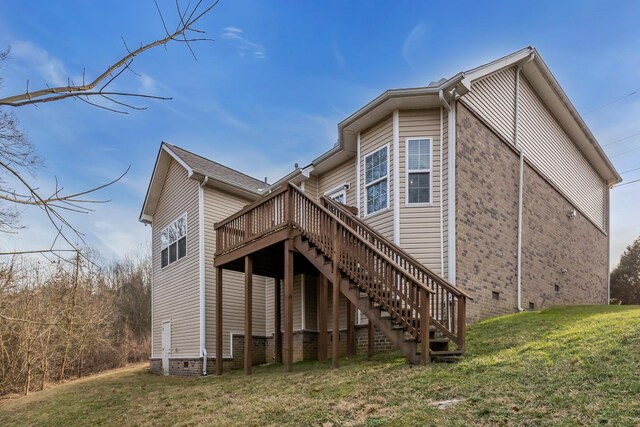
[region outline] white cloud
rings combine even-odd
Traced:
[[[223,29],[222,38],[228,40],[231,45],[238,49],[240,56],[252,55],[258,59],[262,59],[266,58],[266,50],[262,45],[249,40],[243,36],[244,32],[241,28],[229,26]]]
[[[427,28],[425,24],[419,22],[412,30],[406,38],[403,44],[402,50],[402,54],[407,64],[413,67],[415,63],[415,56],[419,54],[418,49],[417,49],[422,42],[427,32]]]
[[[156,82],[154,78],[145,73],[140,73],[139,79],[140,79],[141,86],[140,91],[142,93],[148,94],[152,94],[157,91],[156,90]]]
[[[51,56],[47,51],[39,47],[28,41],[15,41],[11,43],[11,56],[12,58],[26,62],[30,68],[35,68],[47,83],[57,86],[62,86],[68,83],[68,74],[65,69],[63,62],[59,59]]]

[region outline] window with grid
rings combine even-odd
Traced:
[[[365,157],[365,184],[366,206],[366,213],[371,214],[386,208],[388,205],[388,147],[383,147]]]
[[[412,139],[407,141],[407,204],[423,204],[431,202],[431,140],[429,139]]]
[[[160,235],[161,249],[161,267],[164,267],[186,256],[187,223],[187,216],[185,214],[173,222],[162,231]]]

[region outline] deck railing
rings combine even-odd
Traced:
[[[321,204],[357,232],[361,237],[369,242],[388,257],[395,260],[405,270],[417,278],[426,286],[433,290],[434,294],[431,299],[430,313],[432,318],[432,323],[442,332],[454,341],[460,349],[464,349],[464,335],[466,320],[466,300],[471,298],[468,294],[453,285],[418,261],[401,248],[381,235],[353,213],[350,208],[324,196],[320,200]]]
[[[431,323],[456,343],[459,349],[464,349],[465,302],[467,295],[425,267],[397,246],[389,242],[354,215],[345,207],[323,197],[320,203],[316,202],[294,185],[288,184],[244,208],[237,213],[215,225],[217,236],[217,255],[230,252],[283,228],[290,227],[310,241],[317,249],[334,262],[342,273],[385,310],[415,338],[427,337],[421,343],[428,345],[428,328]]]
[[[232,251],[251,242],[259,239],[275,231],[288,227],[290,223],[287,203],[288,187],[284,186],[248,205],[235,214],[214,225],[216,232],[216,251],[215,256]]]
[[[420,336],[420,319],[428,317],[429,296],[433,291],[424,286],[418,279],[359,235],[346,223],[309,197],[296,187],[291,186],[292,200],[293,226],[325,255],[338,265],[340,271],[356,283],[361,291],[366,293],[398,322],[403,325],[406,331],[416,338]]]

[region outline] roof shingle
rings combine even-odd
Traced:
[[[171,144],[164,143],[178,156],[195,172],[212,178],[217,179],[238,185],[254,191],[259,192],[269,187],[270,184],[228,167],[210,160]]]

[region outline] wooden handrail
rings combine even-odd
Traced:
[[[325,196],[321,196],[321,201],[339,210],[357,223],[358,226],[364,229],[378,240],[401,255],[403,259],[410,263],[415,268],[420,270],[433,280],[457,296],[463,296],[468,299],[473,300],[471,296],[459,288],[453,285],[443,278],[432,271],[414,258],[403,249],[383,236],[381,235],[358,217],[346,207]],[[351,228],[356,229],[352,225]]]
[[[374,251],[389,264],[395,268],[403,272],[406,277],[413,281],[418,285],[426,290],[430,293],[434,293],[434,291],[422,283],[422,281],[410,273],[402,266],[382,252],[374,245],[354,232],[353,234],[364,244]],[[306,198],[318,208],[333,219],[337,224],[342,226],[345,230],[356,231],[351,226],[347,224],[327,209],[310,198],[298,187],[290,183],[289,185]]]

